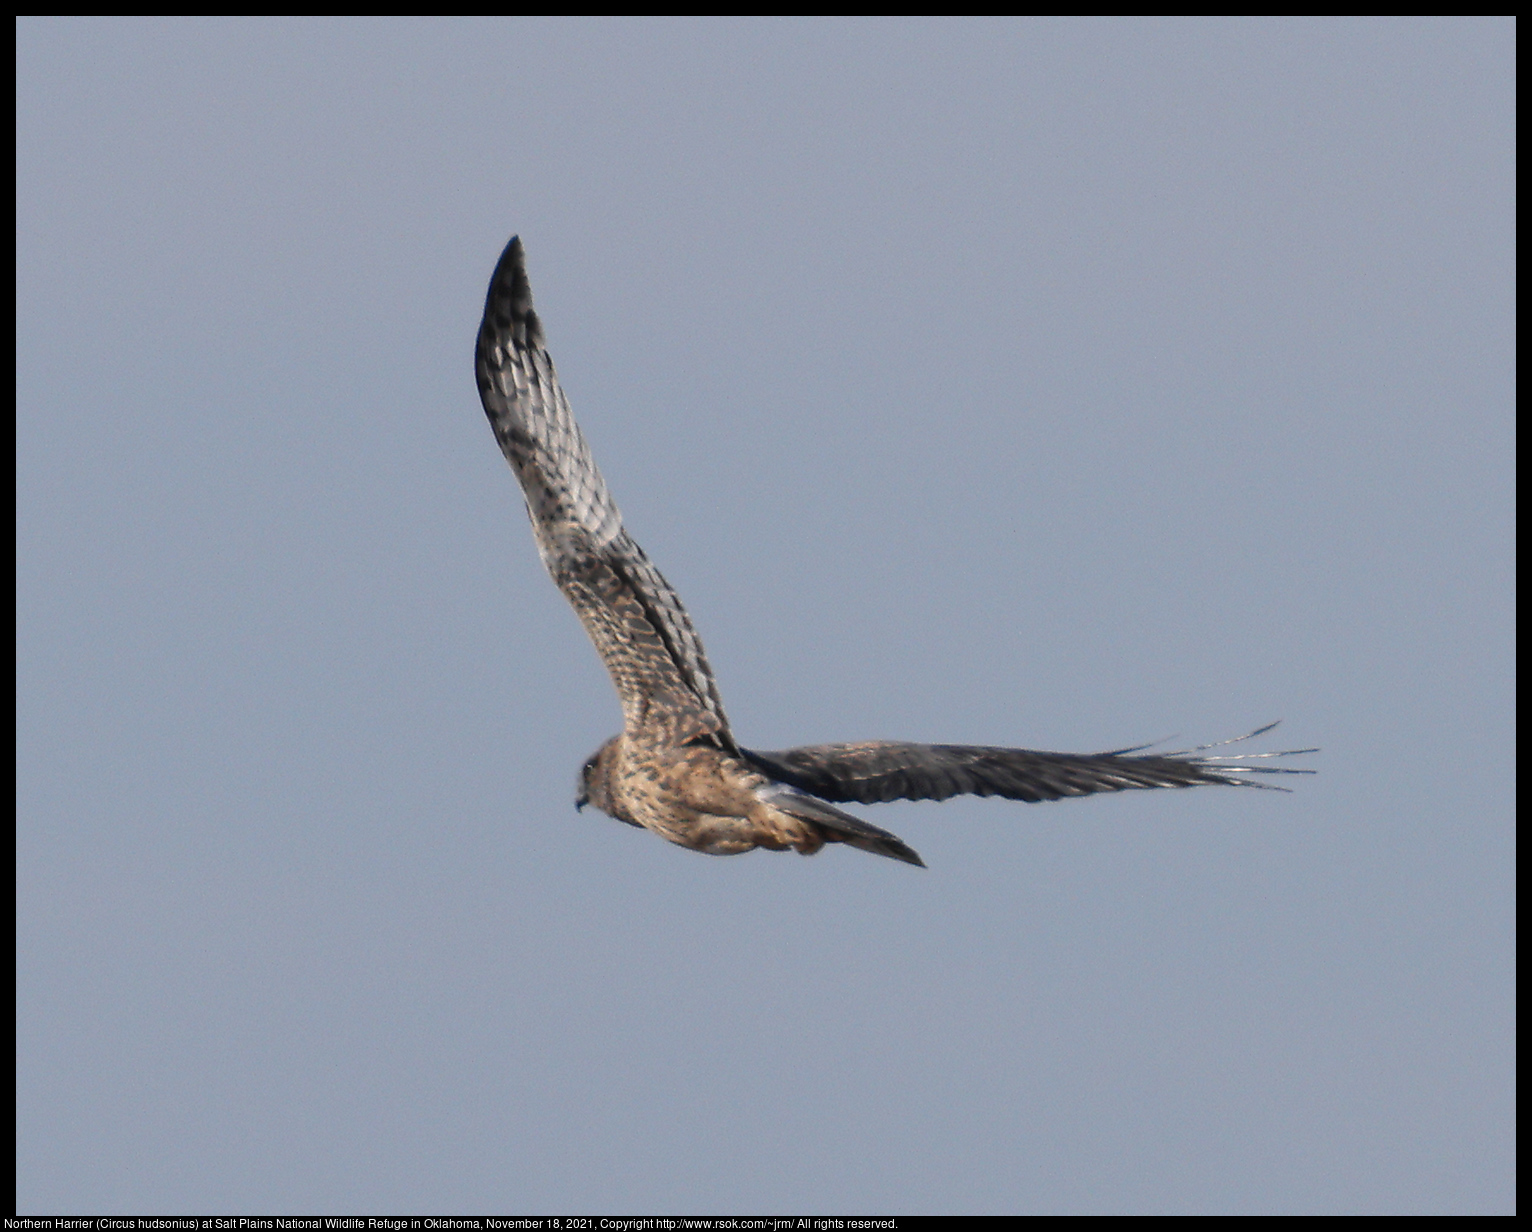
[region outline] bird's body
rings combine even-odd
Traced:
[[[1312,750],[1218,758],[1181,754],[1143,755],[1136,749],[1086,756],[993,747],[878,742],[812,746],[768,754],[744,748],[735,742],[701,643],[679,598],[627,532],[560,387],[532,303],[520,240],[512,238],[492,277],[476,350],[476,368],[482,401],[493,430],[521,485],[544,566],[572,604],[604,661],[622,704],[625,728],[584,763],[577,803],[590,803],[618,820],[649,829],[676,844],[711,854],[736,854],[758,847],[812,854],[828,843],[842,843],[919,865],[920,857],[897,837],[834,807],[834,803],[947,798],[956,794],[996,795],[1028,802],[1134,788],[1210,785],[1256,786],[1240,774],[1298,771],[1231,763]]]

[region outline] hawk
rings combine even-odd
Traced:
[[[476,349],[477,380],[483,405],[497,440],[519,481],[543,564],[575,610],[608,670],[622,705],[624,727],[586,760],[579,774],[576,801],[696,851],[722,856],[762,848],[813,854],[833,842],[925,867],[919,855],[899,838],[836,807],[896,800],[941,800],[964,793],[1032,802],[1130,789],[1211,785],[1263,786],[1244,777],[1256,773],[1313,773],[1247,763],[1314,750],[1218,757],[1200,755],[1213,746],[1155,756],[1134,748],[1086,756],[995,747],[875,741],[760,752],[739,745],[730,728],[704,648],[677,594],[629,534],[558,382],[533,303],[520,238],[513,237],[499,260],[489,287]]]

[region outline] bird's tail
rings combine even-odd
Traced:
[[[827,842],[841,843],[921,867],[926,867],[919,855],[895,835],[840,810],[814,796],[783,783],[767,783],[755,790],[757,798],[777,809],[814,825]]]

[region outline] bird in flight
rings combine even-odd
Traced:
[[[576,800],[684,847],[719,856],[761,848],[813,854],[829,843],[840,843],[924,867],[918,854],[897,837],[835,806],[897,800],[943,800],[962,793],[1032,802],[1130,789],[1214,785],[1255,787],[1249,775],[1311,772],[1249,763],[1316,750],[1202,757],[1213,745],[1177,753],[1145,754],[1141,747],[1087,756],[996,747],[878,741],[807,746],[776,752],[753,751],[735,741],[699,637],[679,598],[628,532],[560,386],[532,300],[522,242],[513,236],[492,276],[476,347],[476,375],[483,405],[497,441],[519,479],[543,564],[574,608],[610,674],[623,708],[624,727],[586,760],[580,772]]]

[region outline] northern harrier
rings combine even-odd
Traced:
[[[702,646],[681,601],[626,530],[558,382],[533,305],[521,241],[512,237],[492,277],[476,348],[476,372],[483,405],[498,442],[520,481],[542,561],[581,619],[613,679],[624,712],[624,727],[585,762],[580,774],[576,807],[591,803],[615,819],[648,829],[681,846],[721,856],[760,847],[814,854],[827,843],[842,843],[923,867],[920,857],[898,837],[840,810],[835,804],[995,795],[1030,802],[1129,789],[1210,785],[1261,786],[1235,776],[1256,773],[1312,773],[1237,763],[1289,752],[1228,757],[1197,756],[1214,745],[1175,754],[1143,755],[1138,748],[1085,756],[1004,748],[877,741],[757,752],[735,742]]]

